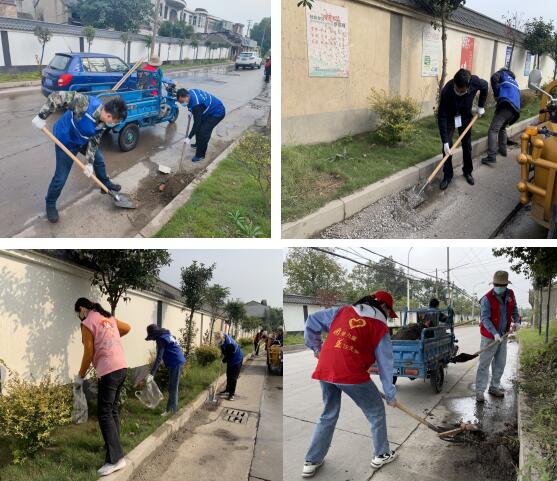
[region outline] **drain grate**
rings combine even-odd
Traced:
[[[224,409],[222,416],[224,420],[230,422],[239,424],[243,424],[247,423],[248,418],[250,414],[248,412],[235,409]]]

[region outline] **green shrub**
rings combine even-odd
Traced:
[[[389,94],[382,90],[378,91],[372,87],[370,98],[369,97],[371,111],[377,115],[378,119],[377,127],[376,131],[379,137],[388,143],[404,142],[410,139],[416,131],[416,127],[415,123],[420,113],[420,108],[417,102],[413,99],[409,97],[402,97],[398,94],[393,93]]]
[[[524,90],[520,92],[521,109],[522,108],[523,108],[534,103],[538,103],[539,99],[536,93],[532,91],[526,90]]]
[[[34,378],[30,381],[22,379],[20,375],[8,369],[1,359],[0,364],[7,368],[10,375],[5,385],[5,395],[0,396],[0,436],[5,437],[12,446],[13,464],[20,464],[35,453],[41,448],[49,445],[53,428],[71,423],[71,416],[73,397],[71,385],[61,385],[58,377],[53,376],[53,369],[49,370],[36,384]]]
[[[271,185],[271,141],[270,136],[248,131],[240,140],[237,148],[232,155],[246,170],[251,177],[257,181],[261,192],[264,196],[268,197]]]
[[[238,344],[243,348],[248,346],[252,346],[254,341],[255,340],[251,337],[242,337],[237,340]]]
[[[202,344],[196,348],[196,359],[198,363],[202,366],[206,366],[219,359],[221,355],[221,351],[218,347],[206,344]]]

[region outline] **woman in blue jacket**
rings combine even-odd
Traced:
[[[146,382],[152,381],[162,361],[169,372],[169,396],[166,410],[160,415],[165,416],[176,413],[178,405],[178,391],[182,368],[186,361],[186,359],[178,343],[168,330],[159,327],[154,324],[147,326],[147,334],[146,341],[156,340],[157,351],[156,358],[150,373],[146,378]]]
[[[215,335],[215,339],[221,350],[223,357],[222,362],[227,364],[227,381],[226,388],[219,394],[227,397],[229,401],[235,400],[234,399],[237,381],[243,362],[243,354],[239,345],[231,336],[222,332],[217,332]]]

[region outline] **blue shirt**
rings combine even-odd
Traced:
[[[316,353],[320,352],[322,345],[322,340],[321,336],[322,332],[329,332],[330,327],[340,308],[340,306],[319,311],[308,316],[305,326],[304,333],[304,337],[305,345]],[[382,338],[375,350],[375,356],[379,370],[379,374],[386,400],[390,402],[395,399],[396,393],[396,389],[393,383],[393,360],[392,345],[389,333],[387,333]]]
[[[480,301],[480,318],[483,325],[491,334],[495,335],[497,332],[491,318],[491,304],[485,295]],[[503,298],[499,295],[495,294],[495,296],[500,305],[500,314],[499,333],[501,337],[506,333],[507,306],[507,298],[510,292],[506,290]],[[515,322],[519,322],[519,315],[516,302],[515,302],[512,315],[512,320]]]

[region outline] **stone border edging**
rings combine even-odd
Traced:
[[[210,176],[218,166],[237,146],[241,139],[240,137],[229,145],[220,155],[208,165],[202,175],[196,178],[189,184],[146,225],[139,232],[135,237],[138,238],[149,238],[156,234],[162,227],[168,223],[176,211],[189,200],[192,194],[198,185]]]
[[[438,155],[395,173],[388,177],[367,186],[351,194],[329,202],[324,206],[300,219],[287,223],[282,224],[281,231],[283,239],[301,239],[308,238],[334,224],[341,222],[357,213],[382,198],[423,181],[432,173],[435,167],[442,158],[442,153]],[[472,156],[476,157],[487,150],[487,136],[472,142]],[[517,123],[508,128],[509,137],[513,136],[524,129],[536,116]],[[453,155],[453,166],[457,167],[463,164],[462,148]],[[474,164],[479,165],[479,160]]]
[[[208,396],[208,389],[205,389],[191,402],[183,408],[172,418],[165,422],[126,455],[127,466],[121,470],[110,475],[99,478],[98,481],[128,481],[134,476],[135,472],[152,452],[157,449],[166,441],[168,437],[182,428],[189,420],[193,413],[203,406]],[[217,388],[226,378],[226,374],[222,374],[218,379],[217,384]],[[244,365],[249,361],[253,359],[253,353],[250,354],[244,358]]]

